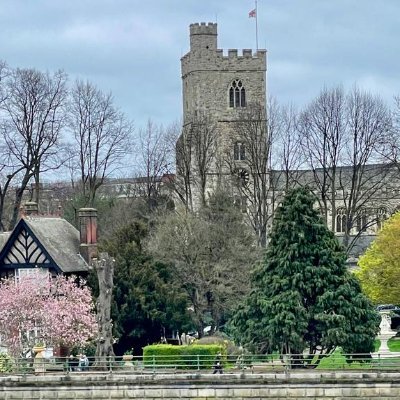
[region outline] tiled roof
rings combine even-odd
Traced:
[[[32,216],[30,217],[25,217],[25,221],[32,231],[37,237],[60,268],[64,273],[81,272],[88,271],[88,266],[86,262],[79,253],[80,238],[79,237],[79,231],[67,221],[61,218],[52,218],[46,217]]]
[[[48,253],[63,273],[87,272],[89,268],[86,262],[79,253],[80,240],[79,235],[79,231],[66,220],[58,217],[29,216],[22,219],[44,247]],[[5,232],[0,234],[0,251],[4,248],[12,232]],[[17,229],[22,220],[17,225],[15,229]]]

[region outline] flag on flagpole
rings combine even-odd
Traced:
[[[249,14],[249,18],[255,18],[256,16],[256,9],[254,9],[250,11]]]

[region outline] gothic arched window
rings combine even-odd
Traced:
[[[357,230],[358,232],[362,232],[366,231],[367,226],[368,222],[368,215],[367,210],[361,210],[360,214],[358,215],[356,220],[357,226]]]
[[[229,90],[229,106],[232,108],[246,107],[246,98],[245,89],[243,85],[241,80],[237,79],[232,82],[230,87]]]
[[[347,211],[343,208],[337,210],[336,223],[336,232],[340,233],[344,233],[346,229],[347,219],[346,212]]]
[[[236,142],[234,145],[234,160],[237,161],[245,160],[246,158],[245,150],[245,146],[244,144],[240,142]]]

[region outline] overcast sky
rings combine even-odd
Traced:
[[[181,94],[180,59],[189,49],[189,24],[195,22],[218,22],[219,48],[255,48],[255,19],[247,17],[254,6],[254,0],[0,0],[0,57],[13,67],[32,67],[43,70],[65,69],[72,81],[78,77],[89,80],[104,90],[113,92],[116,104],[135,122],[136,127],[143,126],[149,117],[159,123],[167,124],[181,117]],[[268,92],[282,102],[292,102],[300,106],[314,97],[324,85],[331,86],[339,84],[349,87],[355,82],[360,86],[380,95],[390,103],[394,94],[399,94],[400,56],[399,48],[400,32],[400,0],[258,0],[259,47],[268,49]]]

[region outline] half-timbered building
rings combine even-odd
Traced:
[[[96,234],[96,209],[84,209],[79,211],[80,221],[80,230],[77,229],[66,220],[58,216],[45,216],[37,214],[37,205],[30,202],[26,215],[22,216],[12,232],[5,232],[0,234],[0,278],[18,277],[39,271],[46,275],[54,276],[60,274],[86,276],[89,270],[89,264],[95,253],[97,241]]]

